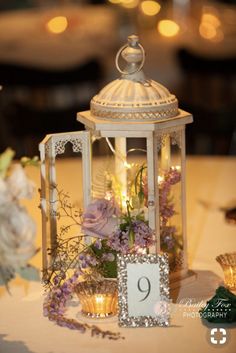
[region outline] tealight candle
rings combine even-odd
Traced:
[[[232,290],[236,290],[236,253],[230,253],[226,254],[217,256],[216,260],[221,266],[223,270],[224,274],[224,280],[226,287],[227,287]]]
[[[101,282],[83,282],[79,283],[76,287],[76,292],[79,298],[82,307],[81,311],[83,315],[88,316],[94,318],[103,318],[115,315],[117,312],[117,286],[116,281],[109,280],[105,280]]]

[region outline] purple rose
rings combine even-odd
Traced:
[[[117,226],[118,218],[119,214],[119,210],[115,203],[109,200],[103,199],[95,199],[87,208],[83,216],[82,229],[85,234],[93,237],[104,238],[111,235],[115,230]]]

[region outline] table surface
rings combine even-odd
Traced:
[[[120,352],[127,353],[131,352],[142,353],[146,350],[150,353],[162,353],[174,351],[178,352],[207,353],[215,352],[218,348],[209,343],[210,328],[216,326],[203,324],[197,314],[199,307],[189,309],[186,305],[186,298],[202,306],[204,302],[212,296],[215,290],[222,281],[222,271],[214,259],[219,254],[235,250],[236,240],[236,226],[225,222],[224,213],[218,208],[236,204],[235,176],[236,172],[236,158],[231,157],[187,157],[187,228],[189,261],[190,267],[197,272],[197,280],[190,284],[181,287],[179,291],[172,294],[177,298],[176,304],[172,304],[171,326],[167,328],[153,328],[119,329],[116,318],[106,320],[98,323],[101,328],[122,332],[125,340],[115,341],[90,337],[89,333],[84,334],[57,326],[42,315],[43,292],[41,284],[36,282],[29,282],[19,279],[14,280],[10,285],[11,296],[2,288],[0,292],[0,353],[95,353],[113,353]],[[38,226],[37,245],[41,247],[41,216],[38,208],[39,196],[35,195],[34,199],[25,203],[29,211],[36,221]],[[236,341],[236,330],[235,325],[227,325],[227,343],[219,351],[226,353],[235,353]],[[58,169],[64,176],[70,187],[74,182],[68,181],[74,170],[74,164],[71,159],[58,162]],[[40,179],[39,170],[30,167],[27,174],[39,185]],[[41,254],[39,253],[33,258],[32,263],[37,266],[41,267]],[[78,307],[70,307],[68,315],[76,317],[78,313]]]

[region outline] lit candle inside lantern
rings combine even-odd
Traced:
[[[127,197],[126,192],[122,192],[121,198],[121,202],[122,210],[123,211],[125,212],[127,208],[127,201],[128,201]]]
[[[123,198],[124,194],[126,197],[127,193],[127,168],[129,165],[126,160],[126,154],[127,156],[126,149],[126,139],[122,137],[116,137],[115,140],[115,169],[116,175],[121,187],[122,203],[123,203]],[[123,204],[122,205],[123,208]]]
[[[161,149],[161,165],[162,171],[168,171],[170,168],[170,161],[171,163],[170,156],[170,136],[168,135],[166,135],[162,138],[164,139],[163,143],[163,147]]]
[[[161,184],[163,182],[164,178],[163,177],[159,175],[158,178],[158,184]]]

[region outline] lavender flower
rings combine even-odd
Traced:
[[[153,239],[154,233],[152,229],[144,222],[139,220],[136,220],[132,222],[132,227],[134,232],[135,238],[135,243],[136,247],[145,248],[146,248],[152,245],[154,241]]]
[[[54,321],[57,325],[62,327],[66,327],[73,330],[77,330],[84,334],[87,330],[91,331],[92,336],[99,336],[103,338],[106,337],[106,338],[116,340],[123,337],[118,333],[114,333],[108,330],[104,331],[93,325],[91,326],[86,323],[81,323],[73,319],[65,317],[65,314],[67,309],[66,307],[68,300],[72,298],[74,290],[74,288],[78,281],[80,275],[80,271],[75,271],[72,277],[68,278],[61,286],[53,286],[51,290],[47,294],[44,301],[43,308],[43,315],[47,317],[50,321]]]
[[[177,183],[181,180],[181,174],[176,168],[172,167],[166,174],[165,172],[165,179],[167,182],[168,180],[171,185],[175,185]]]
[[[175,226],[164,226],[166,227],[162,227],[161,232],[161,240],[162,244],[166,246],[168,250],[172,250],[175,246],[176,245],[176,241],[174,237],[175,233],[176,235],[176,231],[177,231]]]
[[[97,239],[94,243],[95,244],[93,244],[96,249],[100,250],[102,248],[102,244],[101,239]]]
[[[113,233],[111,238],[108,241],[108,245],[114,250],[123,254],[127,254],[128,253],[133,252],[140,248],[146,248],[152,245],[154,242],[153,238],[154,234],[153,230],[144,222],[140,220],[131,219],[131,225],[127,224],[125,232],[120,229]],[[131,248],[130,245],[129,238],[131,231],[134,237],[134,242]]]
[[[127,254],[129,251],[129,230],[125,231],[121,231],[120,229],[117,229],[108,240],[107,244],[112,249],[123,254]]]
[[[94,267],[98,264],[98,262],[94,254],[94,257],[93,254],[87,253],[81,253],[79,256],[80,263],[80,267],[84,269],[91,267],[91,266]]]

